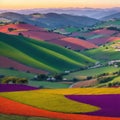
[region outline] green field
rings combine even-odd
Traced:
[[[71,73],[68,75],[63,76],[68,79],[77,78],[79,79],[81,76],[94,76],[99,75],[103,73],[110,73],[115,72],[119,70],[120,70],[120,68],[117,68],[110,66],[106,67],[104,67],[91,69],[85,70],[80,71]]]
[[[94,87],[101,87],[108,86],[109,83],[116,83],[116,82],[120,83],[120,76],[116,76],[114,79],[108,82],[99,84]]]
[[[71,33],[76,32],[80,29],[76,27],[67,27],[66,29],[65,27],[65,31],[70,32]]]
[[[1,75],[10,76],[15,76],[21,78],[25,78],[32,79],[33,78],[35,74],[28,73],[20,71],[7,69],[3,68],[0,68],[0,73]]]
[[[0,73],[1,75],[10,76],[14,76],[20,78],[25,78],[29,79],[28,84],[28,85],[38,87],[43,86],[45,88],[67,88],[71,85],[66,83],[55,82],[41,81],[29,80],[33,78],[34,78],[35,74],[28,73],[20,71],[7,69],[1,68],[0,69]]]
[[[64,48],[59,46],[47,43],[42,41],[38,41],[31,39],[19,36],[8,35],[6,34],[0,33],[0,45],[1,43],[0,51],[0,55],[8,57],[24,64],[35,67],[40,69],[47,70],[53,72],[62,72],[66,70],[70,70],[79,68],[95,62],[97,62],[96,61],[82,54]]]
[[[82,53],[88,56],[97,60],[101,62],[107,62],[112,60],[116,60],[120,59],[120,52],[119,51],[115,51],[117,50],[111,46],[118,42],[120,41],[115,41],[117,42],[112,42],[107,44],[103,46],[100,46],[99,48],[83,51]]]
[[[54,82],[42,81],[37,81],[33,80],[35,81],[29,80],[33,78],[34,78],[35,74],[28,73],[20,71],[7,69],[1,68],[0,69],[0,73],[1,75],[10,76],[14,76],[20,78],[25,78],[29,79],[28,84],[28,85],[38,87],[43,86],[45,88],[67,88],[71,85],[69,84],[62,83],[58,82]]]
[[[108,21],[102,22],[101,24],[97,24],[95,27],[96,29],[100,28],[104,28],[109,26],[113,26],[117,27],[120,26],[120,20],[110,20]]]
[[[43,86],[45,88],[67,88],[71,85],[69,84],[61,83],[57,82],[53,82],[41,81],[29,81],[29,85],[32,86],[38,87]]]
[[[53,119],[40,117],[28,117],[24,116],[10,115],[0,114],[0,120],[56,120],[58,119]]]

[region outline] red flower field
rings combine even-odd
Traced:
[[[0,66],[3,68],[8,68],[13,67],[18,70],[22,71],[26,71],[24,72],[28,71],[34,73],[41,73],[46,74],[47,72],[34,68],[30,67],[31,66],[27,66],[25,65],[20,63],[8,58],[3,56],[0,56]]]

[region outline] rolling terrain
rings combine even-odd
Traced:
[[[98,46],[94,44],[89,42],[90,41],[85,41],[81,39],[76,39],[72,37],[70,38],[66,36],[59,34],[49,31],[45,30],[44,28],[40,28],[29,24],[17,23],[15,24],[11,24],[0,26],[0,32],[6,33],[8,34],[19,35],[21,34],[26,37],[31,38],[38,40],[46,41],[52,43],[52,44],[56,44],[64,47],[69,47],[74,50],[81,50],[95,48]],[[11,29],[13,30],[8,30]]]
[[[82,119],[91,120],[115,120],[119,120],[119,111],[117,111],[119,108],[119,97],[120,91],[119,93],[119,88],[92,88],[79,88],[75,89],[71,88],[73,89],[46,89],[40,90],[22,91],[16,92],[18,91],[10,92],[6,92],[0,93],[0,102],[1,108],[5,108],[4,109],[0,109],[0,114],[19,115],[33,117],[44,117],[53,119],[68,120],[84,120]],[[117,108],[115,113],[114,108]],[[21,96],[23,97],[21,99],[20,95]],[[107,99],[108,100],[110,101],[108,103]],[[99,98],[99,100],[95,100]],[[114,101],[112,100],[116,98]],[[63,107],[66,106],[66,108]],[[115,104],[114,103],[116,100]]]
[[[90,63],[94,63],[95,61],[95,60],[76,52],[51,44],[42,41],[38,41],[20,36],[7,35],[7,34],[0,33],[0,43],[1,41],[0,55],[3,56],[7,57],[23,64],[39,69],[41,69],[49,71],[60,72],[62,71],[75,69],[86,66],[87,65]]]
[[[120,8],[101,9],[81,8],[72,8],[68,9],[62,9],[61,11],[58,9],[44,9],[44,12],[40,13],[39,9],[27,10],[15,10],[12,12],[5,12],[0,14],[0,120],[120,120],[120,25],[119,12]],[[48,13],[47,10],[54,11],[56,13]],[[81,15],[88,15],[86,16],[79,16]],[[69,12],[70,14],[65,14]],[[17,13],[13,12],[17,11]]]
[[[119,54],[120,56],[119,51],[120,42],[119,41],[120,39],[116,40],[118,41],[111,42],[99,47],[100,48],[98,48],[91,50],[85,51],[82,53],[88,55],[88,56],[93,58],[102,62],[106,62],[114,60],[119,60],[119,56],[120,58]]]
[[[99,20],[92,18],[91,18],[84,16],[78,16],[65,14],[49,13],[45,14],[35,13],[27,15],[15,13],[13,12],[8,12],[4,13],[1,13],[0,16],[2,18],[8,19],[12,21],[13,22],[17,21],[24,22],[29,23],[27,24],[37,25],[37,26],[46,28],[51,29],[59,28],[63,27],[72,26],[78,27],[77,26],[83,27],[87,26],[91,26],[99,22]]]
[[[111,15],[106,16],[102,18],[101,19],[105,21],[107,20],[116,19],[120,19],[120,12],[116,13],[115,13]]]

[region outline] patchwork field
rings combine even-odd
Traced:
[[[1,59],[0,63],[0,67],[3,68],[11,68],[12,67],[14,69],[26,72],[36,73],[47,74],[47,72],[39,69],[28,66],[24,64],[21,64],[21,63],[9,58],[2,56],[0,56],[0,61]],[[9,74],[8,73],[8,75],[9,75]]]
[[[38,117],[34,120],[38,119],[38,120],[43,118],[38,118],[40,117],[53,118],[61,120],[84,120],[82,119],[89,120],[119,120],[119,106],[120,108],[119,99],[120,89],[118,88],[79,88],[75,89],[73,88],[71,89],[45,89],[28,91],[12,92],[1,92],[0,95],[0,113],[3,114],[7,114],[12,115],[13,119],[14,119],[13,115],[14,115],[30,116],[31,120],[35,118],[33,117]],[[19,116],[17,116],[18,120],[19,120]],[[68,113],[73,113],[71,114]]]
[[[119,44],[119,39],[118,41],[114,42],[116,41],[112,42],[111,42],[102,46],[101,46],[98,48],[86,51],[82,52],[83,54],[88,55],[88,56],[93,58],[102,62],[107,62],[113,60],[119,60],[120,57],[119,54],[120,56],[119,51],[119,47],[116,46]],[[115,48],[114,46],[115,44]]]
[[[86,114],[90,115],[103,116],[117,117],[120,117],[120,111],[119,113],[120,109],[119,111],[120,107],[119,109],[120,104],[119,99],[120,101],[120,94],[116,95],[73,95],[65,96],[68,98],[72,100],[75,100],[76,101],[85,103],[93,105],[98,106],[102,109],[101,110],[89,113]]]
[[[71,49],[80,50],[81,50],[81,45],[83,48],[84,49],[96,48],[97,46],[95,44],[85,41],[81,39],[79,39],[71,38],[73,39],[73,43],[69,38],[67,39],[65,35],[55,33],[51,31],[48,31],[43,28],[41,28],[28,24],[23,24],[19,23],[21,24],[17,23],[19,24],[10,24],[2,26],[0,26],[0,32],[6,33],[8,34],[17,35],[21,34],[26,37],[31,38],[42,41],[45,41],[55,44],[65,47],[66,46],[71,46]],[[56,41],[61,40],[61,43]],[[63,42],[62,42],[63,40],[67,43],[66,44]],[[85,46],[81,44],[86,44],[86,46]],[[76,49],[73,47],[76,46]],[[11,29],[13,30],[8,30]],[[66,39],[62,39],[63,38],[64,38]]]
[[[32,39],[27,38],[18,36],[9,35],[1,33],[0,34],[0,45],[1,43],[0,51],[0,55],[2,56],[9,57],[9,58],[26,65],[30,66],[34,68],[41,69],[52,72],[60,72],[62,71],[74,69],[85,66],[90,63],[90,64],[95,62],[96,61],[92,59],[79,53],[55,45],[40,41],[36,41]],[[5,62],[4,64],[6,64]],[[13,65],[12,67],[14,67]]]
[[[120,120],[120,20],[113,18],[103,22],[105,9],[102,9],[104,14],[100,13],[99,20],[83,16],[75,16],[62,13],[61,14],[55,13],[47,13],[45,14],[37,13],[24,14],[25,10],[22,14],[10,12],[0,14],[0,120]],[[86,12],[93,10],[88,8]],[[57,13],[60,9],[55,9]],[[97,18],[97,16],[91,15]]]
[[[35,75],[35,74],[25,72],[16,70],[12,70],[4,68],[0,68],[0,74],[6,76],[13,76],[17,77],[22,78],[32,79]]]
[[[94,69],[82,70],[83,71],[74,72],[64,76],[65,78],[70,79],[76,78],[80,79],[82,75],[83,76],[95,76],[105,73],[110,73],[115,72],[119,70],[120,70],[120,68],[112,67],[114,66],[107,66],[107,67],[93,68]]]

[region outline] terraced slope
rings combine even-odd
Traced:
[[[54,72],[59,72],[63,71],[68,70],[79,68],[95,62],[97,62],[96,61],[88,57],[76,52],[55,45],[40,41],[36,41],[32,39],[26,38],[21,36],[17,36],[9,35],[2,33],[0,33],[0,46],[1,44],[0,51],[0,55],[3,56],[7,57],[14,60],[26,65],[40,69],[41,69]]]

